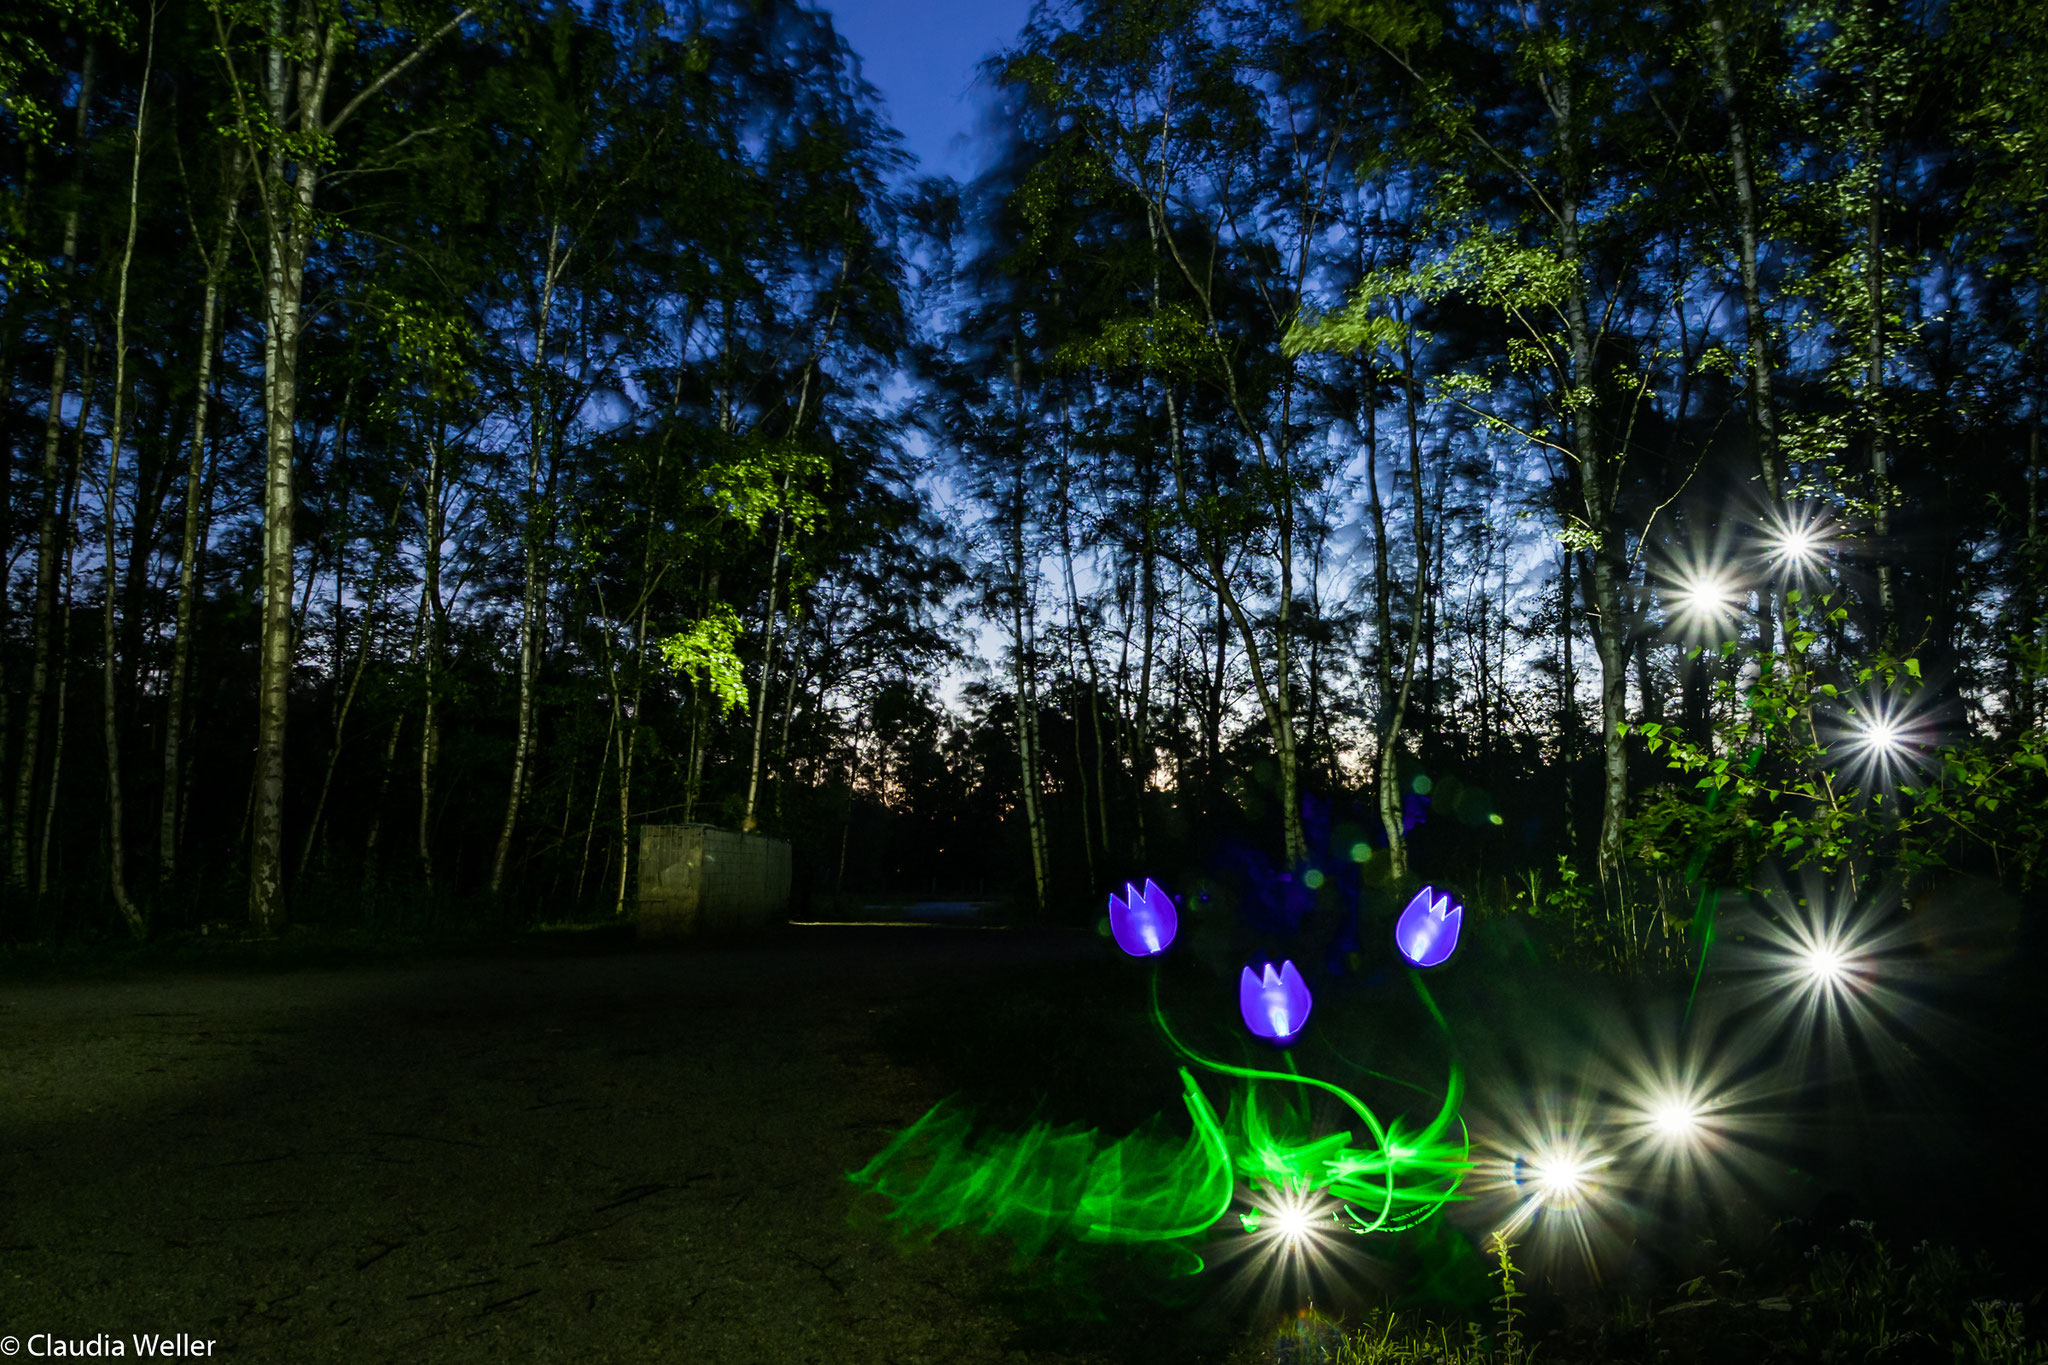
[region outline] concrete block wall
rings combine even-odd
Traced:
[[[767,926],[787,911],[791,882],[791,848],[787,841],[696,824],[641,826],[638,885],[638,925],[641,938],[673,938],[736,932]]]

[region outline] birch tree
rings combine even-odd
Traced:
[[[316,212],[321,177],[331,166],[336,138],[360,111],[475,12],[467,8],[422,31],[422,37],[348,95],[333,88],[343,59],[373,38],[356,17],[329,0],[305,0],[291,13],[283,0],[243,4],[210,0],[218,54],[232,96],[234,125],[254,164],[253,184],[262,227],[261,272],[265,470],[262,501],[264,528],[249,914],[254,927],[269,933],[285,923],[284,846],[286,724],[294,653],[291,612],[295,568],[293,522],[299,349],[303,330],[302,298],[307,264],[318,226]],[[341,107],[329,113],[329,98],[339,98]]]

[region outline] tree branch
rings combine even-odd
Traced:
[[[384,72],[358,93],[331,119],[322,125],[322,131],[330,136],[362,105],[424,56],[431,46],[478,11],[473,6],[462,10],[416,46],[412,52]]]

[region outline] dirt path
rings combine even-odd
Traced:
[[[872,1220],[855,1218],[857,1192],[842,1178],[937,1097],[933,1081],[878,1051],[872,1021],[939,980],[1003,988],[1099,951],[1084,937],[961,931],[803,928],[747,944],[674,953],[443,962],[409,967],[0,986],[0,1334],[186,1333],[218,1341],[214,1354],[259,1359],[779,1362],[1084,1362],[1088,1351],[1026,1347],[989,1294],[993,1254],[902,1255]]]

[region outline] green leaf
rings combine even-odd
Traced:
[[[747,694],[736,646],[741,627],[737,612],[729,603],[715,603],[711,612],[680,632],[659,641],[662,656],[670,668],[708,686],[724,715],[736,708],[746,710]]]

